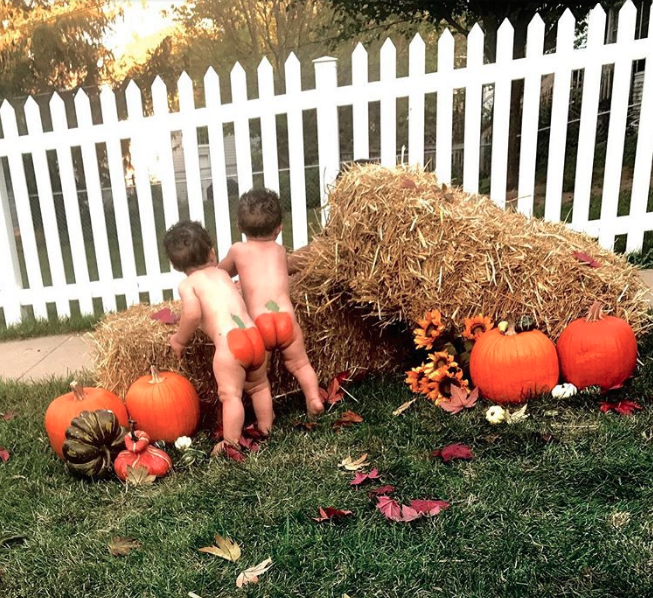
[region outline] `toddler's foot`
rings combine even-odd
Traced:
[[[310,421],[318,418],[324,411],[324,403],[319,399],[317,398],[307,403],[307,415]]]
[[[240,453],[239,447],[225,440],[222,440],[216,444],[213,448],[211,452],[211,456],[216,456],[224,454],[231,456],[233,451],[234,452]]]

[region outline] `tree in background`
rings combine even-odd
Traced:
[[[70,0],[64,3],[47,0],[3,0],[0,4],[0,98],[12,98],[25,95],[96,84],[109,75],[112,53],[103,46],[102,39],[120,10],[119,6],[112,0]]]

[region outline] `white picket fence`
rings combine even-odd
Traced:
[[[178,81],[179,111],[170,112],[164,83],[158,78],[152,86],[153,115],[144,115],[140,89],[132,82],[125,92],[128,118],[119,120],[116,99],[110,88],[100,92],[101,122],[94,122],[90,98],[81,90],[75,96],[76,127],[69,127],[63,100],[55,93],[49,104],[53,130],[44,130],[38,104],[30,97],[24,107],[27,132],[20,134],[16,112],[6,100],[0,108],[0,159],[8,161],[9,181],[0,167],[0,257],[0,303],[7,326],[20,321],[29,305],[36,317],[47,317],[49,304],[55,305],[57,316],[68,316],[74,300],[83,314],[94,313],[93,300],[99,298],[104,312],[117,309],[117,296],[124,296],[127,305],[138,302],[143,292],[154,303],[176,287],[181,275],[161,267],[151,183],[152,153],[157,154],[165,228],[178,221],[180,212],[170,139],[172,132],[182,131],[189,217],[205,223],[196,129],[207,126],[218,253],[223,256],[232,242],[227,187],[223,125],[234,125],[239,193],[253,186],[251,119],[259,119],[264,185],[280,189],[276,116],[286,115],[293,237],[291,245],[297,249],[308,241],[306,197],[303,111],[316,110],[321,202],[341,167],[338,110],[345,105],[353,109],[353,158],[370,158],[370,102],[380,102],[380,162],[393,167],[403,149],[397,147],[397,99],[408,98],[408,141],[404,160],[412,165],[425,162],[425,110],[428,94],[437,94],[436,156],[435,171],[443,182],[452,179],[452,114],[454,90],[465,89],[463,189],[478,193],[484,86],[494,85],[490,196],[505,207],[512,80],[525,79],[517,209],[526,214],[533,214],[537,139],[543,76],[554,74],[554,80],[546,188],[545,219],[560,219],[572,71],[584,70],[572,227],[598,237],[601,244],[612,248],[616,235],[627,234],[627,250],[641,248],[644,233],[653,229],[653,213],[647,211],[653,149],[653,67],[653,35],[634,40],[636,9],[629,0],[620,11],[617,43],[604,44],[606,14],[599,6],[591,13],[586,47],[575,48],[575,19],[569,11],[559,21],[556,53],[544,53],[544,22],[536,16],[528,28],[527,57],[513,60],[513,28],[505,21],[498,33],[496,62],[484,63],[484,33],[477,24],[468,36],[466,66],[454,68],[455,40],[448,30],[439,37],[436,72],[426,72],[426,45],[418,35],[410,44],[407,76],[397,76],[396,48],[389,39],[381,48],[379,81],[369,81],[367,51],[359,44],[352,53],[352,84],[338,85],[336,59],[327,57],[314,61],[316,89],[302,89],[300,63],[292,53],[285,64],[285,93],[275,94],[273,67],[264,59],[258,69],[258,98],[248,98],[245,70],[237,64],[230,74],[231,102],[221,103],[219,76],[210,68],[204,79],[205,107],[195,107],[193,83],[185,73]],[[617,216],[633,60],[646,60],[630,214]],[[602,67],[615,65],[600,219],[588,220]],[[105,144],[110,179],[121,275],[115,278],[105,216],[107,207],[102,193],[97,144]],[[66,273],[47,152],[56,153],[73,274]],[[130,140],[139,222],[132,223],[120,140]],[[35,231],[23,155],[33,160],[43,231]],[[141,236],[146,271],[138,273],[132,236],[134,226]],[[85,191],[93,234],[82,228],[79,193]],[[97,264],[98,276],[91,276],[87,256],[89,243]],[[71,153],[81,148],[83,176],[75,169]],[[42,262],[47,254],[51,284],[44,284]]]

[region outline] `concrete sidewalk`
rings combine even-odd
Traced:
[[[52,377],[67,377],[75,373],[80,373],[93,370],[93,345],[90,334],[79,334],[59,335],[25,340],[0,342],[0,379],[7,380],[11,379],[25,382],[42,380]],[[653,306],[653,270],[642,270],[641,275],[643,279],[651,289],[649,300]]]

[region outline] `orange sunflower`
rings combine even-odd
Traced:
[[[465,329],[462,334],[463,337],[472,340],[477,340],[480,336],[494,327],[494,324],[489,317],[483,317],[481,314],[472,318],[465,318]]]
[[[438,370],[442,368],[447,369],[454,367],[458,365],[454,360],[454,357],[446,351],[437,352],[427,355],[431,361],[427,366],[427,374],[429,374],[433,371]]]
[[[437,405],[444,401],[450,400],[451,396],[451,386],[454,385],[464,389],[468,389],[468,381],[463,379],[463,372],[458,368],[442,369],[438,371],[440,375],[429,379],[429,391],[426,396]]]
[[[423,319],[417,322],[419,327],[414,330],[414,341],[417,348],[424,348],[428,350],[432,349],[434,341],[440,336],[445,329],[445,325],[442,321],[441,313],[437,310],[433,310],[426,313]]]
[[[405,381],[409,386],[411,391],[415,393],[422,392],[421,387],[421,382],[426,378],[425,367],[425,363],[420,366],[412,369],[406,372],[407,377],[406,377]]]

